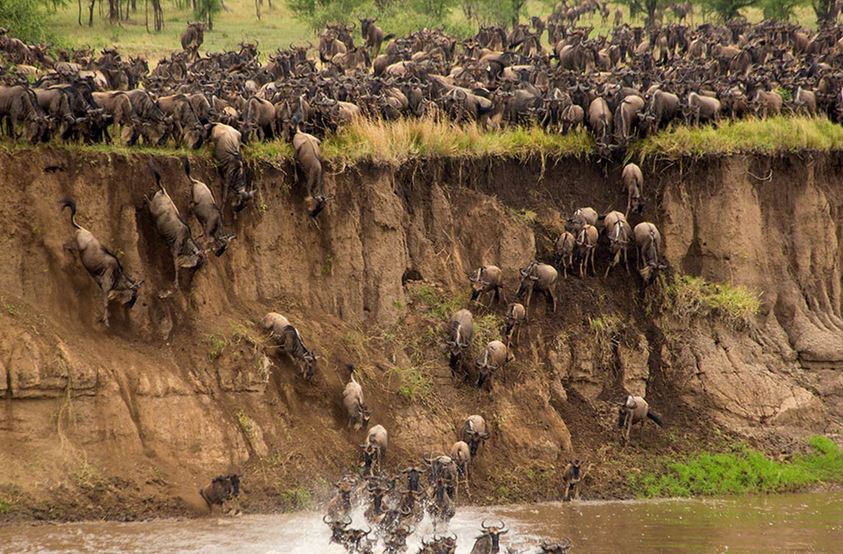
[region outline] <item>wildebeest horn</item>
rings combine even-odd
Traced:
[[[322,520],[325,524],[329,524],[334,522],[328,519],[328,515],[327,514],[323,516]]]
[[[487,529],[490,527],[485,524],[486,520],[485,518],[484,518],[481,523],[481,528],[483,529]]]

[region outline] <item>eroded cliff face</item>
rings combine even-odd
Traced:
[[[182,513],[201,503],[195,491],[213,474],[234,469],[245,471],[246,504],[257,510],[290,505],[290,492],[304,488],[320,496],[333,478],[352,467],[362,434],[348,430],[340,399],[348,362],[357,365],[374,417],[390,431],[390,467],[451,447],[463,416],[480,412],[492,423],[493,435],[476,466],[472,502],[555,497],[552,484],[571,455],[598,461],[593,496],[625,495],[623,472],[646,463],[646,457],[699,443],[711,432],[693,424],[708,413],[725,429],[745,434],[839,432],[843,408],[843,325],[841,311],[843,175],[840,156],[767,159],[744,157],[645,166],[646,217],[661,228],[673,269],[748,286],[762,293],[763,309],[752,329],[737,331],[714,319],[681,323],[656,306],[658,291],[641,292],[639,280],[617,270],[607,280],[570,278],[561,283],[556,315],[538,301],[513,363],[499,374],[493,395],[452,381],[441,337],[442,312],[467,303],[465,271],[489,262],[503,267],[510,300],[517,286],[517,269],[535,257],[547,259],[563,214],[588,204],[602,212],[625,205],[617,169],[579,160],[417,162],[399,168],[358,165],[330,175],[327,185],[335,198],[317,226],[307,218],[289,165],[255,167],[258,202],[232,225],[237,236],[226,253],[191,276],[183,273],[180,293],[164,296],[174,277],[169,253],[156,234],[143,200],[153,187],[144,158],[71,153],[37,149],[2,155],[0,162],[1,216],[6,232],[0,236],[0,445],[0,495],[18,505],[18,515],[59,518]],[[129,314],[113,308],[111,330],[99,326],[100,293],[73,253],[64,250],[72,229],[56,202],[68,193],[79,201],[79,221],[119,255],[130,275],[145,279],[139,301]],[[677,433],[644,433],[642,450],[621,452],[612,429],[613,404],[625,390],[651,398]],[[294,366],[270,350],[255,322],[269,310],[286,314],[321,358],[316,384],[299,380]],[[186,215],[188,184],[175,158],[159,158],[166,188]],[[475,311],[487,336],[493,335],[504,306]],[[596,333],[588,321],[609,314],[624,322],[611,336]],[[217,190],[220,181],[212,167],[197,161],[195,173]]]

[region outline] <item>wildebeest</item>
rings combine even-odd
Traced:
[[[78,251],[82,263],[88,273],[95,281],[103,293],[103,314],[101,320],[105,327],[109,327],[108,305],[110,301],[115,300],[119,302],[127,309],[132,309],[137,299],[138,291],[143,281],[135,281],[126,274],[117,257],[101,244],[97,238],[89,231],[80,226],[76,221],[77,206],[74,200],[68,197],[63,199],[60,204],[62,209],[70,208],[71,213],[70,222],[76,230],[73,243],[64,247],[68,249]]]
[[[536,554],[567,554],[570,550],[572,546],[572,540],[566,538],[557,543],[552,543],[548,541],[542,541],[540,544],[541,551]]]
[[[668,267],[660,261],[660,257],[661,239],[660,234],[656,226],[649,222],[642,222],[634,227],[633,232],[637,249],[637,266],[642,279],[646,285],[652,284],[655,280],[659,271]]]
[[[429,541],[422,538],[420,548],[417,554],[456,554],[457,538],[456,534],[452,534],[449,536],[440,536],[436,535]]]
[[[479,302],[482,294],[489,293],[493,294],[492,301],[490,301],[489,306],[494,302],[500,302],[502,293],[501,290],[503,288],[502,279],[502,270],[498,267],[491,264],[486,266],[482,266],[468,275],[470,281],[472,285],[471,302]]]
[[[262,326],[276,342],[275,346],[282,352],[290,356],[299,367],[302,375],[307,381],[312,381],[316,370],[317,358],[304,344],[303,340],[297,328],[292,325],[287,318],[280,314],[273,312],[269,312],[262,318]]]
[[[521,280],[516,295],[519,299],[526,297],[525,303],[525,308],[529,310],[531,298],[534,291],[538,291],[544,294],[547,300],[552,306],[552,311],[556,313],[556,300],[553,290],[555,288],[558,274],[554,266],[534,261],[520,270]]]
[[[482,533],[478,536],[472,549],[470,554],[498,554],[500,551],[500,536],[510,532],[502,520],[498,526],[486,525],[485,519],[481,523]]]
[[[212,242],[214,246],[214,254],[218,257],[223,254],[229,242],[234,239],[236,235],[223,233],[222,211],[217,204],[211,191],[207,185],[191,176],[191,168],[189,160],[185,157],[182,162],[185,173],[191,184],[191,193],[190,210],[202,228],[202,234],[199,238],[205,238],[207,248],[207,242]]]
[[[467,373],[464,366],[465,362],[464,359],[465,353],[471,346],[474,331],[473,322],[473,317],[470,311],[466,309],[461,309],[452,315],[447,326],[447,343],[449,354],[449,365],[453,376],[455,377],[459,374],[465,377]]]
[[[34,145],[44,137],[45,133],[49,126],[49,122],[41,112],[35,93],[27,87],[18,85],[12,86],[0,85],[0,131],[5,120],[8,134],[12,139],[16,137],[15,124],[24,124],[28,139]]]
[[[567,273],[568,269],[573,267],[573,259],[576,240],[573,234],[567,231],[563,231],[558,238],[555,244],[555,260],[557,267],[563,271],[563,277],[567,279]]]
[[[374,475],[376,471],[379,471],[385,458],[388,445],[388,435],[387,431],[382,425],[378,424],[370,428],[367,433],[366,442],[361,445],[363,453],[363,462],[361,465],[364,470],[364,475]]]
[[[622,175],[622,180],[627,196],[627,207],[624,216],[629,217],[630,211],[639,214],[643,213],[644,205],[642,200],[643,188],[643,174],[639,166],[633,163],[629,163],[623,168]]]
[[[453,444],[449,453],[449,457],[453,460],[456,465],[458,476],[463,478],[467,490],[469,483],[469,464],[471,460],[470,447],[465,441],[460,440]]]
[[[343,403],[349,418],[348,425],[356,431],[362,428],[362,426],[367,424],[370,418],[370,411],[364,402],[363,391],[361,385],[356,380],[354,376],[354,367],[350,365],[348,367],[350,380],[346,385],[343,392]]]
[[[576,238],[576,249],[575,247],[576,256],[579,262],[579,273],[581,278],[584,278],[588,271],[589,259],[591,263],[592,273],[596,273],[594,262],[594,251],[599,237],[599,233],[594,225],[586,224],[579,232]]]
[[[604,227],[606,236],[609,242],[610,262],[605,271],[604,278],[608,276],[610,270],[619,263],[621,257],[623,257],[627,274],[629,274],[628,253],[628,249],[629,245],[632,240],[632,229],[623,214],[617,211],[607,213],[604,219]]]
[[[588,111],[588,118],[589,126],[595,136],[598,145],[604,148],[608,146],[612,133],[612,114],[607,102],[601,97],[597,97],[590,103]]]
[[[331,529],[331,534],[330,543],[334,543],[340,545],[345,546],[349,537],[347,528],[352,522],[351,518],[347,516],[343,516],[341,519],[333,518],[328,515],[323,516],[323,522]]]
[[[477,455],[480,445],[484,443],[490,437],[485,420],[481,415],[474,414],[469,416],[463,424],[462,435],[462,440],[469,445],[471,458],[474,459]]]
[[[364,39],[366,48],[373,50],[372,57],[377,57],[383,41],[385,40],[389,40],[395,36],[394,34],[385,35],[382,29],[374,23],[378,20],[375,18],[360,18],[361,26],[361,32]]]
[[[493,340],[487,344],[482,355],[475,362],[478,372],[477,387],[491,390],[492,383],[491,379],[495,372],[514,359],[510,349],[502,342],[498,340]]]
[[[509,348],[514,339],[515,346],[519,344],[521,330],[526,320],[527,314],[526,308],[521,303],[510,303],[507,308],[503,327],[501,331],[502,336],[507,347]]]
[[[210,513],[213,513],[213,507],[218,505],[221,509],[225,502],[238,496],[240,492],[240,475],[232,473],[215,477],[208,485],[199,490],[199,494],[205,501],[208,507]]]
[[[302,171],[306,179],[307,195],[306,203],[309,215],[314,218],[323,210],[326,204],[324,193],[324,174],[319,145],[321,141],[312,135],[303,132],[297,129],[293,139],[297,168]]]
[[[721,102],[716,98],[701,95],[694,92],[690,92],[688,98],[688,104],[686,114],[686,118],[690,124],[692,121],[696,126],[701,122],[716,121],[719,119],[721,108]]]
[[[204,41],[205,22],[189,22],[185,31],[181,34],[180,41],[183,50],[189,52],[192,57],[197,57],[198,50]]]
[[[224,178],[223,197],[223,206],[225,205],[229,193],[234,194],[231,204],[235,213],[245,208],[248,202],[254,198],[255,191],[247,191],[246,171],[241,154],[241,133],[229,125],[217,123],[212,125],[210,132],[210,140],[214,146],[214,159],[219,165]]]
[[[660,415],[653,411],[643,397],[628,395],[625,401],[621,403],[618,415],[618,427],[623,429],[623,435],[624,441],[628,443],[633,424],[640,424],[642,429],[645,421],[648,418],[655,422],[659,427],[663,426],[663,421]]]
[[[204,251],[200,249],[193,239],[189,226],[181,217],[177,208],[161,182],[161,176],[154,163],[150,161],[149,167],[158,189],[151,198],[146,197],[146,201],[157,230],[169,248],[173,258],[174,270],[173,292],[178,291],[178,274],[180,268],[198,269],[204,264],[205,258]]]
[[[455,504],[453,499],[448,493],[448,482],[444,479],[438,479],[434,484],[434,491],[433,498],[428,502],[427,511],[433,521],[434,529],[441,523],[446,523],[450,521],[455,514]]]
[[[584,475],[582,468],[582,464],[579,459],[572,459],[566,466],[562,476],[563,486],[563,501],[570,501],[572,497],[573,490],[573,499],[579,499],[580,491],[580,483]]]
[[[326,507],[327,517],[335,519],[340,518],[346,518],[350,513],[352,509],[351,496],[354,487],[353,480],[344,478],[333,485],[337,489],[334,495],[328,503]]]

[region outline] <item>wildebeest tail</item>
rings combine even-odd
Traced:
[[[81,226],[79,226],[75,219],[77,211],[77,206],[75,201],[70,197],[64,197],[60,202],[61,209],[70,208],[71,212],[71,223],[76,229],[81,229]]]
[[[383,39],[385,41],[391,40],[395,38],[395,33],[391,33],[384,36]]]
[[[160,190],[166,192],[161,185],[161,176],[156,164],[150,159],[148,163],[148,166],[154,177],[156,184]]]
[[[663,420],[661,416],[657,413],[650,409],[649,411],[648,409],[647,417],[653,421],[659,426],[663,426]]]

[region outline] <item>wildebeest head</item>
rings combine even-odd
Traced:
[[[323,517],[323,521],[331,530],[331,542],[338,544],[343,544],[346,542],[347,534],[346,528],[350,525],[352,521],[350,517],[347,516],[340,520],[334,519],[330,519],[327,515]]]
[[[574,459],[569,462],[571,467],[573,480],[579,480],[581,475],[581,463],[579,459]]]
[[[541,541],[540,547],[542,550],[542,554],[567,554],[571,547],[573,543],[569,539],[565,538],[562,542],[556,543],[550,543],[546,541]]]
[[[521,280],[517,291],[516,296],[520,298],[527,292],[528,288],[531,288],[538,279],[539,278],[537,274],[534,270],[538,264],[534,259],[524,268],[520,269]]]
[[[139,293],[139,289],[144,280],[134,281],[128,277],[121,268],[120,276],[114,288],[109,294],[109,298],[119,301],[125,308],[130,309],[135,305]]]
[[[482,534],[477,538],[478,542],[485,539],[489,541],[491,548],[490,552],[499,552],[500,547],[499,544],[500,536],[508,533],[509,531],[506,527],[505,523],[501,520],[499,526],[487,526],[486,523],[485,519],[481,522]]]
[[[416,492],[420,490],[419,483],[421,473],[421,469],[413,466],[406,468],[401,472],[407,476],[407,490]]]

